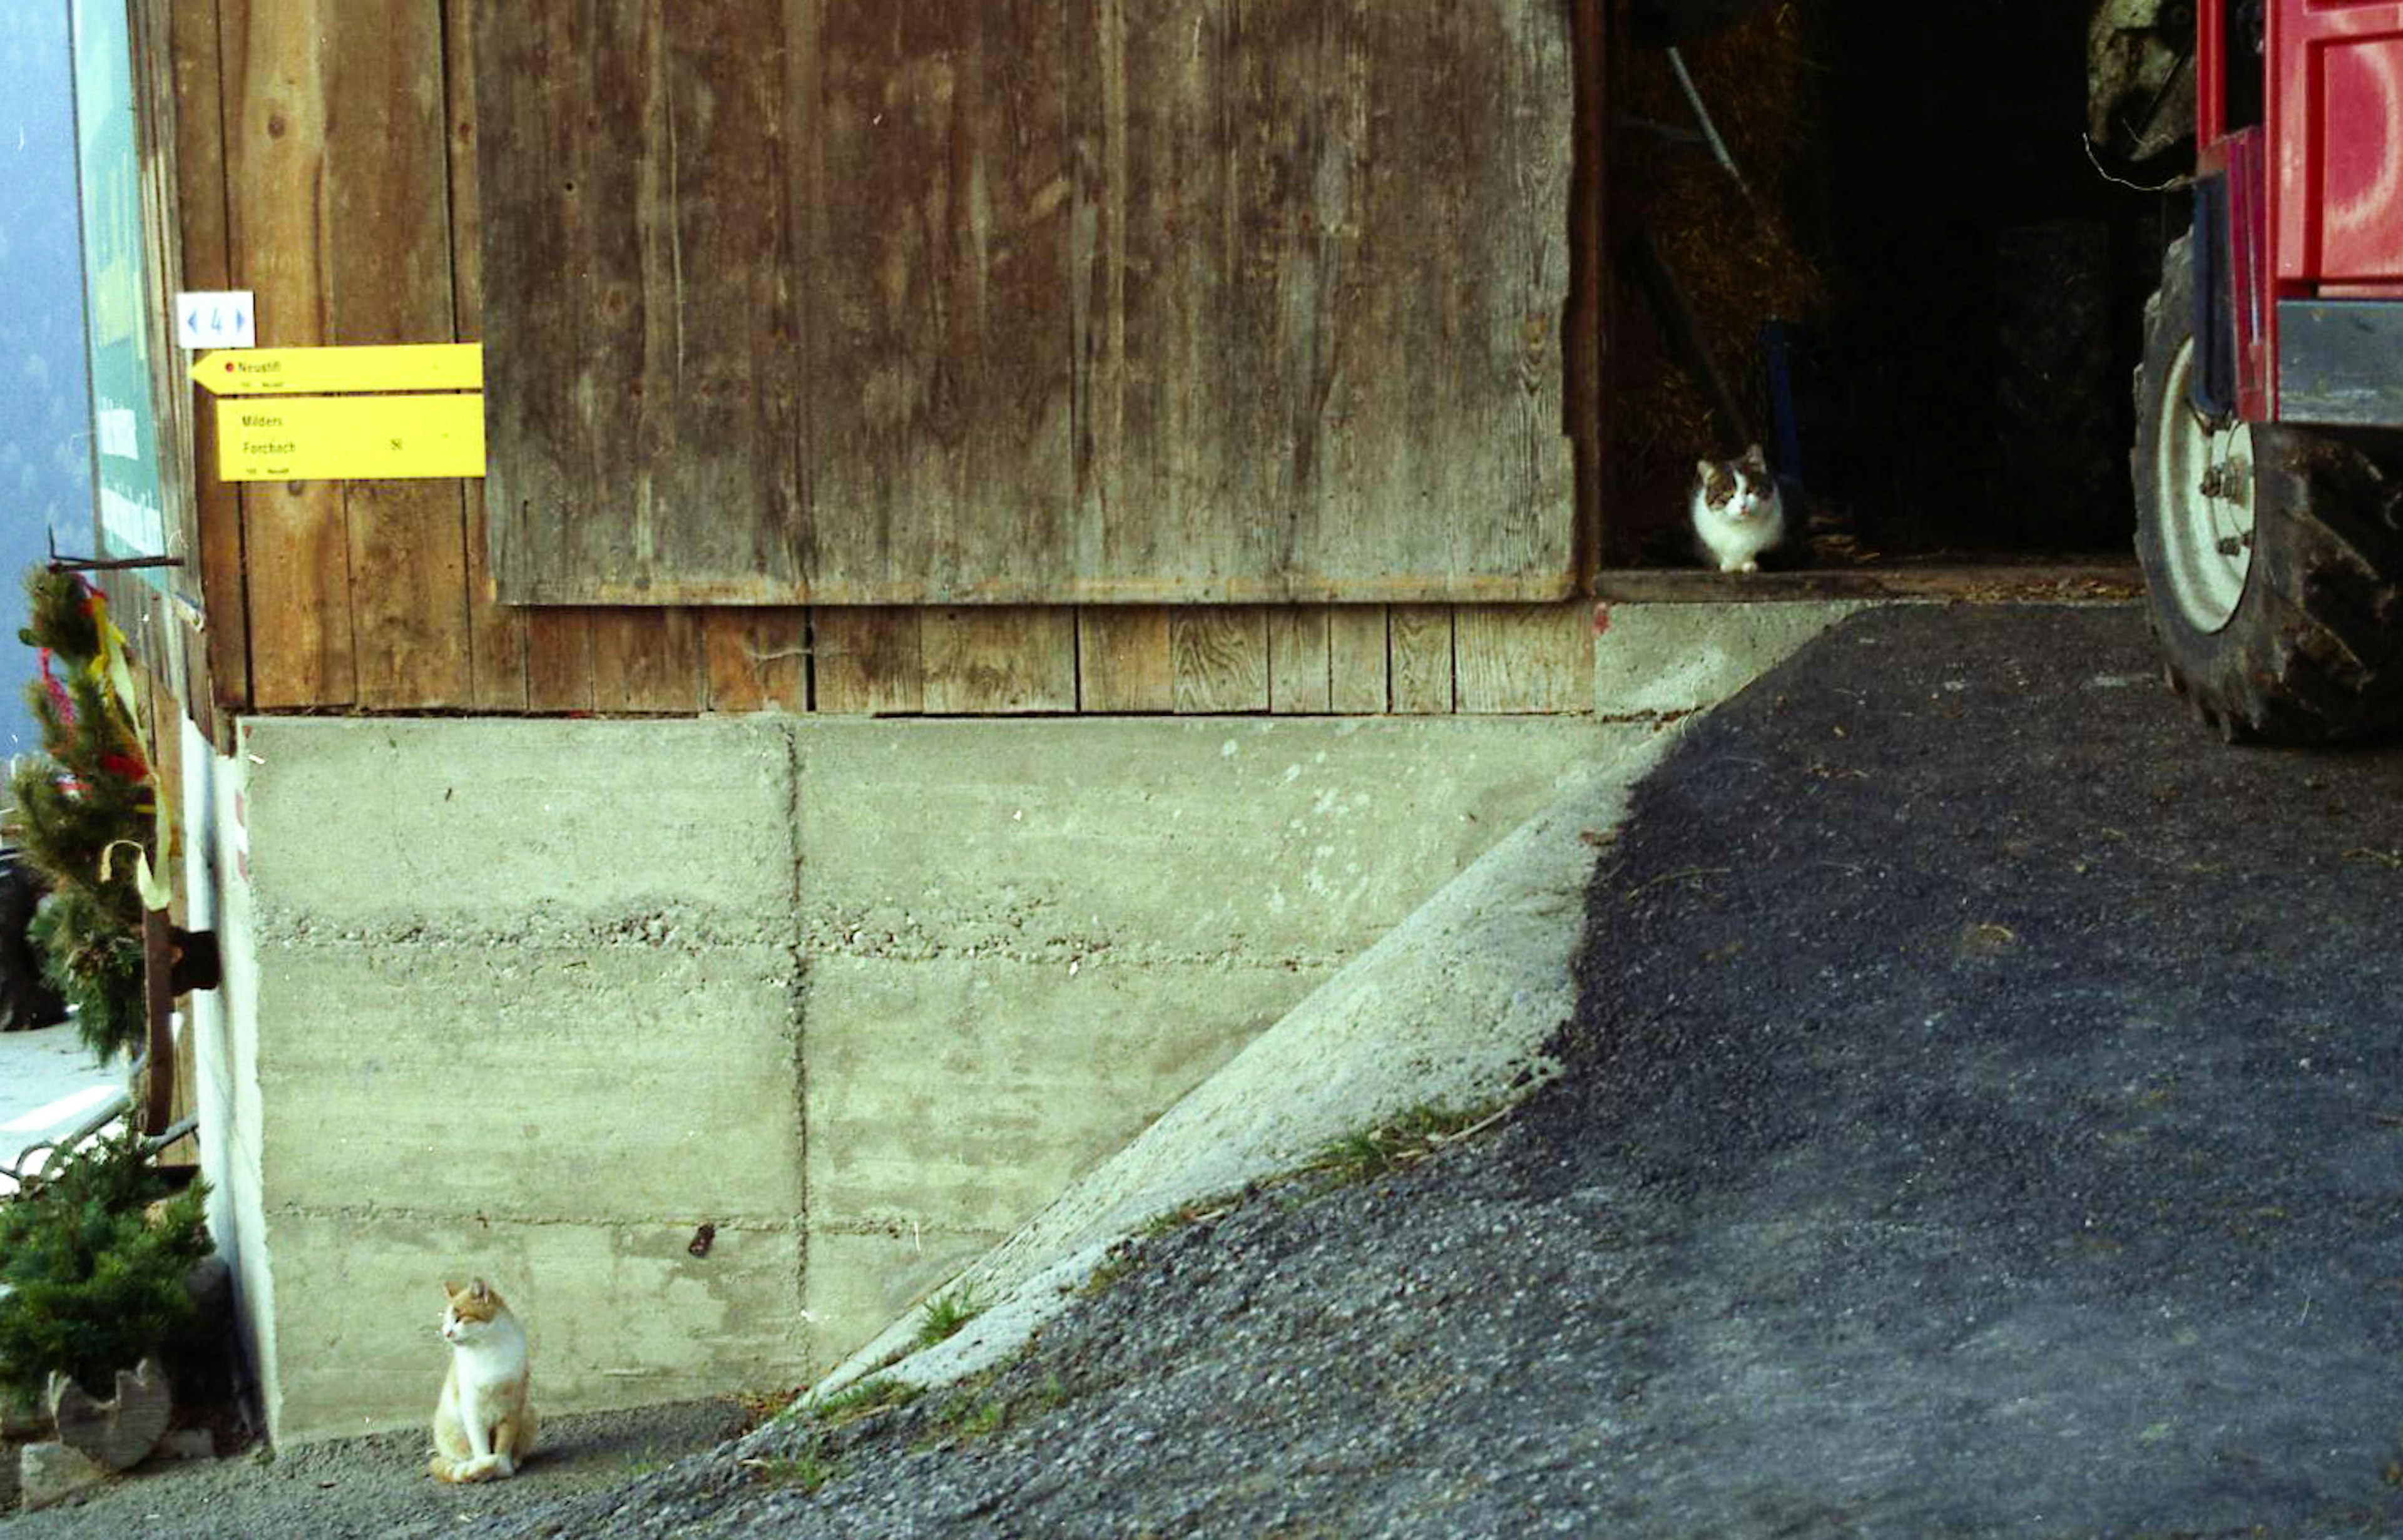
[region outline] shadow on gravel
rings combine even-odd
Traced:
[[[2230,751],[2203,736],[2159,686],[2139,617],[2126,609],[1887,611],[1858,617],[1704,723],[1649,783],[1590,891],[1580,1016],[1562,1039],[1574,1075],[1534,1117],[1565,1185],[1615,1170],[1660,1246],[1617,1303],[1651,1322],[1621,1513],[1646,1533],[2032,1533],[2403,1529],[2392,1472],[2403,1419],[2403,1034],[2394,944],[2403,868],[2403,754]]]

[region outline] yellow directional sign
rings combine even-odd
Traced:
[[[481,390],[482,382],[480,343],[276,348],[218,351],[201,355],[189,368],[190,379],[218,396],[359,392]]]
[[[479,394],[288,397],[268,400],[224,399],[217,402],[218,474],[226,481],[476,478],[485,475],[482,396]]]

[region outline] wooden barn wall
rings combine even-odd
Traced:
[[[1549,712],[1590,710],[1590,638],[1584,603],[518,607],[496,600],[481,482],[440,481],[229,485],[199,478],[199,537],[208,626],[188,650],[192,709],[670,714],[771,708],[843,713]],[[184,286],[255,289],[262,346],[482,340],[475,0],[142,0],[165,9],[169,29]],[[1600,468],[1599,0],[1527,0],[1532,10],[1565,3],[1574,22],[1577,142],[1561,414],[1576,456],[1575,574],[1590,581]],[[198,453],[211,464],[204,411]]]

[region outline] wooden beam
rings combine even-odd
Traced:
[[[1457,606],[1455,614],[1458,709],[1464,713],[1576,714],[1593,710],[1593,642],[1590,605],[1574,602],[1556,605]]]
[[[714,712],[802,711],[806,703],[807,611],[799,608],[715,608],[701,611],[707,687],[706,709]]]
[[[220,36],[226,130],[229,268],[255,293],[258,340],[264,345],[318,345],[340,340],[330,325],[329,252],[325,240],[328,77],[342,0],[220,0]],[[350,590],[351,539],[339,483],[254,483],[241,493],[254,707],[265,709],[350,704],[357,699]]]
[[[1089,606],[1078,610],[1078,707],[1087,713],[1168,713],[1174,708],[1176,693],[1172,659],[1171,610],[1165,606]]]
[[[1447,714],[1454,711],[1453,611],[1450,604],[1394,605],[1389,608],[1389,650],[1392,677],[1392,710],[1397,714]]]
[[[1332,710],[1328,606],[1280,606],[1270,611],[1269,645],[1269,706],[1277,714],[1324,714]]]
[[[858,715],[913,715],[924,710],[922,611],[910,607],[835,608],[820,607],[811,612],[814,710],[823,713]]]
[[[229,242],[225,131],[226,109],[217,0],[174,0],[169,21],[176,107],[174,126],[184,287],[200,291],[232,287]],[[229,721],[250,704],[250,668],[241,501],[237,489],[213,474],[215,458],[215,411],[203,406],[193,416],[197,574],[206,622],[204,657],[196,673],[205,691],[187,698],[187,706],[208,732],[221,711]],[[229,738],[217,748],[229,753]]]
[[[1269,710],[1269,613],[1259,606],[1182,606],[1173,611],[1172,638],[1175,711],[1189,714],[1256,713]]]
[[[1005,715],[1073,712],[1076,708],[1076,611],[1063,606],[930,608],[922,612],[925,711],[947,715]]]
[[[446,100],[457,338],[463,341],[481,341],[480,203],[477,180],[475,63],[472,0],[445,0]],[[483,481],[465,483],[465,566],[466,621],[470,636],[472,704],[479,711],[512,713],[530,709],[526,629],[523,611],[498,601],[490,562],[490,540]]]
[[[455,332],[441,0],[387,0],[379,6],[342,5],[327,12],[324,181],[320,192],[318,237],[326,268],[327,340],[344,345],[451,341]],[[457,480],[344,482],[356,701],[370,710],[467,706],[472,699],[463,485]],[[320,603],[340,604],[344,596],[326,592]]]
[[[1385,605],[1337,605],[1329,611],[1330,710],[1345,715],[1382,715],[1390,710],[1388,616]]]

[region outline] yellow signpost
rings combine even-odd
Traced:
[[[217,402],[218,476],[229,481],[454,478],[482,477],[485,456],[481,394],[315,396],[254,400],[228,399]]]
[[[190,368],[191,380],[215,395],[309,395],[396,391],[474,391],[482,389],[481,345],[443,343],[248,349],[205,353]]]
[[[447,343],[228,350],[203,354],[190,367],[190,379],[216,397],[218,477],[225,481],[479,478],[485,474],[480,345]]]

